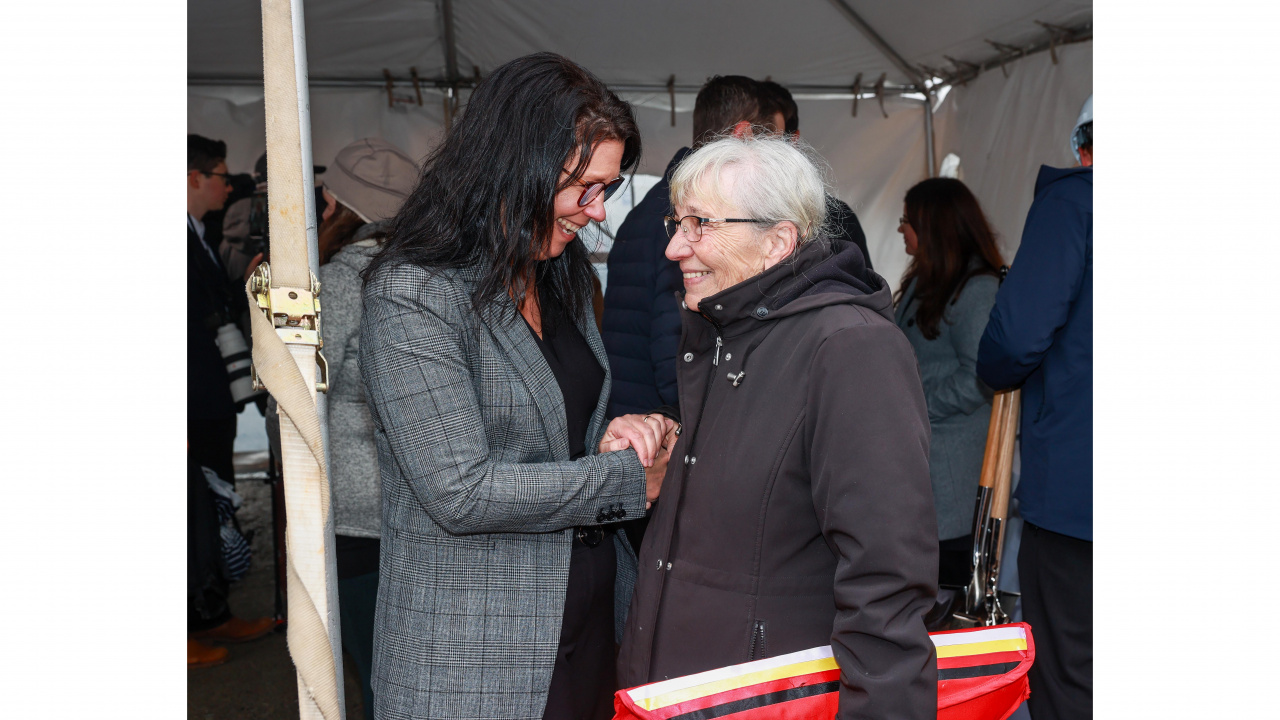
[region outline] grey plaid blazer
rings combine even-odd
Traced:
[[[593,319],[581,318],[578,325],[607,375],[589,428],[586,457],[570,462],[563,398],[551,370],[509,299],[479,317],[469,303],[478,273],[475,268],[429,272],[412,265],[386,266],[364,287],[360,361],[372,414],[383,488],[380,577],[375,618],[373,674],[374,716],[380,720],[432,718],[542,718],[560,633],[574,526],[598,523],[624,509],[628,519],[645,514],[645,472],[633,451],[594,454],[605,428],[604,415],[611,382],[606,353]],[[635,578],[634,555],[621,532],[614,534],[620,547],[616,608],[625,609]]]

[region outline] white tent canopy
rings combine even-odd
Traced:
[[[748,0],[652,0],[642,3],[488,0],[315,0],[305,5],[314,157],[326,164],[340,148],[359,137],[380,136],[421,158],[435,145],[448,121],[445,96],[454,92],[463,104],[475,79],[514,57],[545,49],[563,54],[591,70],[635,105],[644,145],[641,173],[660,174],[677,149],[690,143],[693,95],[715,73],[768,77],[790,88],[799,102],[801,134],[831,162],[834,193],[855,208],[867,234],[873,265],[895,287],[907,260],[895,227],[905,189],[929,175],[922,85],[933,78],[971,78],[982,64],[986,71],[934,101],[935,163],[950,151],[961,157],[961,172],[987,210],[1007,250],[1015,249],[1039,164],[1070,165],[1067,138],[1077,110],[1092,90],[1092,41],[1078,42],[1018,58],[1018,52],[1091,36],[1092,4],[1078,0],[985,0],[979,4],[923,0],[892,4],[850,0],[800,0],[785,4]],[[252,0],[190,0],[188,7],[188,130],[227,141],[231,170],[247,171],[264,149],[260,5]],[[861,79],[856,118],[852,113],[855,80]],[[883,92],[877,99],[872,88],[883,75]],[[993,60],[1006,58],[1004,72]]]

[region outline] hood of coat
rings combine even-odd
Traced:
[[[848,304],[864,306],[893,322],[892,300],[887,281],[867,267],[860,249],[852,242],[837,240],[829,244],[814,242],[800,249],[791,260],[780,263],[758,275],[700,301],[701,314],[718,326],[732,333],[732,327],[741,323],[775,320],[829,305]]]
[[[381,223],[369,223],[358,229],[355,241],[343,247],[330,259],[330,263],[339,263],[360,272],[369,264],[373,257],[382,249],[377,237],[380,233],[367,233],[361,236],[362,232],[369,228],[381,225]]]
[[[1053,184],[1070,178],[1077,177],[1092,186],[1092,178],[1093,170],[1092,166],[1084,167],[1060,168],[1054,168],[1046,165],[1042,165],[1036,179],[1034,195],[1038,197],[1047,188]]]

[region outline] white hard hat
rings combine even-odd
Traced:
[[[1079,148],[1084,135],[1080,131],[1082,126],[1093,121],[1092,93],[1084,104],[1073,128],[1071,136],[1071,149],[1078,163],[1080,161]]]

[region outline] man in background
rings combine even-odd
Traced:
[[[236,406],[231,394],[229,377],[216,341],[218,328],[232,321],[238,309],[248,304],[242,289],[238,295],[215,251],[205,240],[204,216],[223,207],[231,189],[225,160],[226,144],[196,135],[188,135],[187,210],[187,370],[188,514],[188,667],[203,667],[224,662],[228,651],[207,645],[203,642],[241,642],[261,637],[271,630],[273,623],[270,617],[247,621],[233,616],[227,602],[228,586],[218,544],[217,514],[200,468],[208,468],[228,482],[234,483],[233,450],[236,433]]]
[[[763,104],[757,81],[744,76],[715,76],[697,94],[693,116],[693,146],[679,149],[668,165],[661,181],[654,185],[620,225],[607,262],[607,288],[605,293],[602,334],[612,372],[612,389],[608,409],[609,418],[631,413],[649,413],[661,406],[677,407],[675,362],[681,327],[678,292],[684,287],[678,264],[664,257],[668,240],[662,219],[670,213],[669,179],[677,164],[694,149],[718,135],[731,131],[739,124],[764,126],[775,132],[782,130],[776,116],[777,110]]]
[[[694,103],[692,147],[681,147],[669,163],[662,178],[629,213],[618,230],[607,261],[607,287],[604,298],[602,336],[612,372],[612,390],[606,415],[610,418],[629,413],[650,413],[661,407],[674,418],[679,418],[676,379],[676,354],[681,332],[679,291],[684,288],[679,264],[664,257],[669,240],[662,219],[670,213],[669,180],[675,168],[693,149],[738,126],[762,126],[773,132],[781,132],[781,117],[776,109],[763,101],[757,81],[744,76],[714,76],[700,90]],[[647,522],[647,517],[621,523],[633,548],[638,552]]]
[[[1035,720],[1092,718],[1092,482],[1092,100],[1090,96],[1073,130],[1071,144],[1079,165],[1063,170],[1042,165],[1016,259],[999,291],[977,352],[977,375],[994,390],[1022,387],[1021,432],[1021,477],[1015,494],[1025,523],[1017,558],[1024,618],[1035,630],[1036,661],[1030,672],[1030,713]]]
[[[232,190],[225,160],[226,144],[195,135],[188,135],[187,207],[187,288],[188,306],[187,339],[187,410],[189,451],[195,462],[214,471],[227,482],[235,482],[232,458],[236,426],[236,409],[227,372],[216,342],[218,328],[235,319],[238,304],[226,271],[215,247],[206,242],[205,214],[222,209]]]
[[[867,268],[873,269],[864,232],[856,215],[849,205],[834,196],[826,194],[828,223],[833,228],[833,238],[856,244],[861,251]],[[780,84],[766,80],[758,84],[772,106],[781,114],[783,131],[789,139],[800,139],[798,107],[790,92]]]

